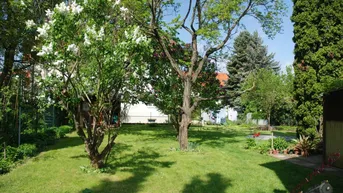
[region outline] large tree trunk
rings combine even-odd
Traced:
[[[0,88],[7,85],[8,84],[10,79],[9,76],[12,70],[14,61],[15,54],[15,50],[16,46],[15,45],[11,45],[7,48],[6,48],[4,60],[4,65],[2,71],[2,73],[0,75]]]
[[[191,86],[191,79],[190,77],[186,77],[186,78],[184,81],[184,85],[183,102],[182,109],[183,113],[182,114],[180,126],[179,131],[179,139],[180,149],[182,150],[186,150],[188,147],[188,129],[191,122],[191,114],[192,114],[191,110],[191,106],[190,101],[191,103],[190,97],[192,84]]]
[[[179,141],[179,131],[180,127],[181,117],[182,116],[179,110],[174,114],[170,115],[170,117],[171,123],[176,132],[176,137]]]

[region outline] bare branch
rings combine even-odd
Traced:
[[[188,17],[191,10],[192,2],[192,0],[188,0],[191,2],[189,2],[189,6],[186,14],[183,20],[182,21],[182,27],[192,35],[194,35],[192,34],[195,32],[191,31],[191,29],[186,26],[185,23]],[[194,14],[193,15],[194,17]]]
[[[193,32],[194,34],[196,31],[194,27],[195,15],[196,15],[197,7],[200,6],[199,1],[200,0],[197,0],[195,6],[193,10],[192,16],[191,23],[190,25]]]

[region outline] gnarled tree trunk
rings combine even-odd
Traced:
[[[101,168],[105,166],[105,160],[107,156],[110,152],[115,143],[114,142],[117,136],[117,133],[115,133],[111,136],[109,138],[108,142],[104,149],[100,153],[99,148],[103,141],[105,135],[105,131],[108,131],[110,135],[110,126],[103,120],[100,121],[100,117],[92,117],[92,124],[87,123],[87,120],[84,113],[81,112],[81,104],[78,104],[73,113],[74,124],[77,132],[83,141],[85,145],[85,149],[87,153],[90,160],[91,164],[94,168]],[[102,122],[103,122],[101,126],[99,122]],[[81,122],[86,121],[83,123]],[[86,131],[85,133],[84,128]]]

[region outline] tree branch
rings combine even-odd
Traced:
[[[150,27],[154,35],[157,39],[167,57],[171,64],[174,69],[175,69],[181,78],[185,77],[185,75],[178,65],[174,58],[173,58],[166,45],[163,38],[160,35],[158,30],[159,26],[157,22],[156,24],[156,12],[158,8],[155,6],[154,5],[154,0],[152,0],[150,5],[149,3],[149,5],[152,14]],[[164,38],[167,39],[168,41],[168,38]]]
[[[191,111],[193,111],[197,106],[199,102],[203,101],[207,101],[211,100],[220,99],[229,98],[229,96],[227,95],[223,95],[225,96],[218,96],[206,98],[199,97],[195,98],[195,100],[191,108]],[[255,82],[254,81],[252,87],[249,88],[239,93],[240,95],[250,91],[254,89],[256,85],[255,86]]]
[[[193,35],[193,31],[192,33],[191,29],[188,28],[185,24],[186,21],[188,17],[191,10],[192,2],[192,0],[189,0],[189,4],[187,12],[183,20],[182,21],[182,25],[181,26],[192,35]],[[194,14],[193,15],[194,17]]]
[[[234,23],[228,30],[226,34],[226,36],[222,42],[215,47],[212,47],[207,50],[204,57],[203,58],[200,62],[193,76],[193,77],[192,81],[195,82],[204,65],[207,61],[209,56],[213,53],[223,48],[223,47],[231,37],[232,33],[232,32],[240,22],[242,18],[246,15],[251,8],[252,6],[252,0],[249,0],[249,2],[247,6],[243,12],[237,19]]]

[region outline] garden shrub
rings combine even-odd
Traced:
[[[67,125],[63,125],[58,128],[59,131],[64,133],[65,134],[72,132],[73,128],[72,126]]]
[[[51,128],[45,129],[43,134],[46,138],[46,143],[47,145],[51,145],[55,143],[56,139],[58,138],[56,130],[59,128],[53,127]]]
[[[246,149],[252,149],[256,147],[257,146],[256,141],[256,140],[252,138],[248,138],[250,139],[247,139],[246,145]]]
[[[281,151],[285,149],[287,149],[287,148],[289,145],[287,141],[282,137],[278,137],[274,139],[274,149]]]
[[[22,157],[31,157],[35,155],[38,151],[36,145],[34,144],[23,144],[19,146],[17,150],[18,152],[21,156]]]
[[[271,147],[270,143],[264,143],[260,144],[257,148],[259,150],[261,154],[267,154],[271,148]]]
[[[17,148],[9,146],[6,146],[6,161],[10,162],[14,162],[21,158],[17,150]],[[1,153],[1,158],[3,158],[4,157],[3,150]]]
[[[11,162],[7,161],[9,160],[0,159],[0,174],[4,174],[9,172],[11,167]]]

